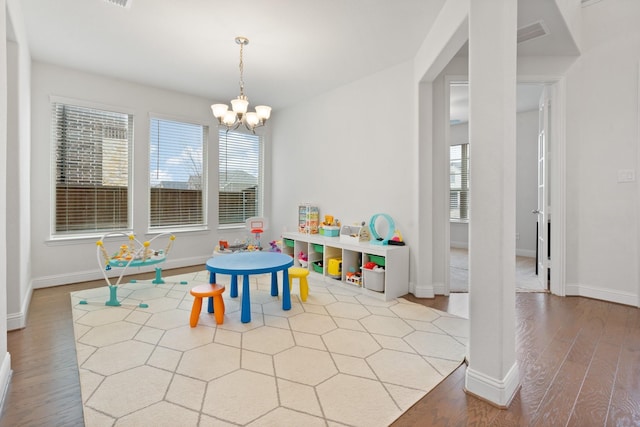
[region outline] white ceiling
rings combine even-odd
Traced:
[[[210,0],[130,0],[130,7],[123,8],[101,0],[21,0],[31,55],[34,60],[61,65],[200,96],[223,102],[236,97],[239,91],[239,47],[233,39],[240,35],[251,39],[244,53],[245,92],[251,104],[266,104],[278,109],[412,59],[446,0],[252,0],[232,1]],[[543,19],[551,34],[520,44],[518,54],[576,54],[575,46],[558,14],[554,0],[519,0],[519,27]]]

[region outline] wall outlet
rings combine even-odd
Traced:
[[[621,169],[619,170],[618,171],[618,183],[633,182],[635,182],[635,170],[633,169]]]
[[[515,236],[517,241],[518,240],[520,239],[520,234],[518,233],[517,232]]]

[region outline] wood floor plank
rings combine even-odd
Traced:
[[[625,323],[625,339],[621,346],[618,368],[607,419],[607,425],[616,426],[640,426],[640,328],[635,328],[629,329]]]
[[[568,425],[576,427],[587,426],[591,424],[605,426],[609,404],[611,399],[618,362],[618,356],[620,352],[620,348],[608,343],[600,342],[597,348],[578,396],[569,421]]]

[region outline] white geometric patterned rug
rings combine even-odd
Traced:
[[[464,359],[469,327],[468,320],[400,299],[384,302],[340,286],[310,281],[309,297],[305,303],[299,302],[297,282],[293,286],[291,311],[282,311],[279,297],[270,296],[270,276],[252,276],[252,322],[244,324],[240,321],[240,297],[231,299],[227,288],[224,295],[226,309],[224,323],[218,326],[204,303],[198,326],[191,329],[189,319],[193,299],[188,291],[192,286],[207,282],[208,273],[204,271],[165,278],[166,284],[155,285],[148,281],[120,285],[117,294],[123,305],[119,307],[105,306],[110,294],[107,286],[71,293],[85,423],[87,427],[116,426],[387,426],[458,367]],[[137,307],[143,300],[149,308]],[[224,284],[224,275],[217,278]]]

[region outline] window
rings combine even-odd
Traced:
[[[465,221],[469,219],[469,144],[462,144],[460,145],[454,145],[450,146],[450,219],[455,220],[461,220]]]
[[[160,119],[151,117],[150,124],[150,195],[150,229],[204,225],[204,201],[205,188],[203,176],[204,152],[208,130],[206,126]]]
[[[220,226],[244,224],[245,220],[253,216],[262,216],[263,146],[263,137],[256,135],[224,130],[219,130],[219,222]]]
[[[52,161],[55,174],[55,194],[53,235],[85,234],[98,231],[130,229],[129,208],[130,167],[129,157],[133,136],[133,115],[53,102],[52,107]]]

